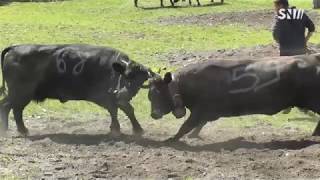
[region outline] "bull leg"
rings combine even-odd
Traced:
[[[192,3],[191,0],[189,0],[189,4],[191,7]]]
[[[174,3],[179,1],[174,0],[170,0],[171,6],[174,7]]]
[[[134,0],[134,3],[135,7],[138,7],[138,3],[137,5],[138,1],[139,0]]]
[[[197,5],[200,6],[201,6],[200,2],[198,1],[200,0],[197,0]]]
[[[114,137],[120,136],[121,132],[120,131],[120,125],[118,119],[118,109],[115,105],[114,107],[111,107],[107,108],[110,114],[111,118],[111,123],[110,128],[112,136],[116,136]]]
[[[102,107],[108,111],[111,117],[111,123],[110,127],[111,135],[114,136],[118,136],[121,134],[120,129],[120,125],[118,119],[118,107],[116,103],[110,103],[111,102],[116,102],[116,101],[115,97],[108,97],[108,95],[102,94],[104,95],[100,96],[99,95],[93,98],[89,98],[91,102],[93,102]],[[98,92],[97,94],[99,94]],[[107,103],[108,101],[109,103]]]
[[[133,129],[133,133],[136,135],[141,136],[144,132],[144,131],[141,126],[137,120],[135,115],[134,113],[134,109],[128,102],[127,104],[121,105],[119,105],[119,108],[123,111],[124,111],[126,115],[127,115],[131,122]]]
[[[319,121],[312,135],[313,136],[320,136],[320,121]]]
[[[14,118],[16,122],[18,132],[22,135],[25,136],[27,136],[29,133],[28,129],[26,128],[24,123],[23,120],[23,111],[24,107],[13,107],[13,112]]]
[[[163,0],[160,0],[160,6],[163,7],[164,7]]]
[[[173,142],[177,141],[186,134],[190,132],[190,131],[195,128],[194,127],[198,126],[201,121],[200,122],[199,115],[198,117],[195,113],[191,113],[190,117],[186,120],[179,130],[177,134],[173,137],[168,139],[168,140],[165,141],[168,142]]]
[[[11,107],[10,103],[8,99],[8,97],[5,97],[0,103],[0,114],[2,123],[0,129],[0,133],[5,133],[8,129],[8,116],[11,109]]]
[[[201,123],[192,131],[190,135],[187,136],[190,138],[197,138],[201,139],[201,136],[200,138],[199,134],[202,129],[206,124],[208,122],[203,122]]]

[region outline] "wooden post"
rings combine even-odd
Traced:
[[[313,0],[314,9],[320,8],[320,0]]]

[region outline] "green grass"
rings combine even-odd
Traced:
[[[153,22],[160,17],[183,16],[197,14],[264,9],[272,9],[272,2],[268,0],[225,0],[226,4],[221,6],[189,7],[185,4],[180,3],[185,8],[161,8],[149,10],[133,7],[133,0],[73,0],[66,1],[43,3],[34,2],[14,3],[0,7],[0,49],[13,44],[30,43],[55,44],[60,43],[84,43],[109,46],[119,49],[127,53],[133,59],[148,66],[155,68],[168,66],[166,59],[157,59],[156,55],[180,50],[191,51],[203,51],[224,48],[235,48],[253,46],[272,43],[272,38],[270,32],[261,29],[248,27],[244,25],[224,25],[212,27],[202,27],[194,25],[172,25],[164,26]],[[69,102],[63,105],[56,101],[49,101],[39,105],[31,104],[27,109],[27,114],[47,114],[51,116],[69,116],[78,115],[91,117],[92,114],[105,115],[105,111],[92,104],[80,102]],[[139,119],[151,119],[145,89],[133,101]],[[311,9],[311,1],[301,0],[290,0],[292,4],[305,9]],[[159,7],[159,0],[139,0],[140,6],[149,7]],[[320,37],[317,33],[311,42],[319,42]],[[202,0],[203,4],[209,3],[209,0]],[[174,119],[171,115],[166,119]],[[165,5],[169,5],[169,1],[167,0]]]

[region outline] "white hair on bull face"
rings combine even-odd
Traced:
[[[131,63],[129,62],[128,62],[122,59],[119,60],[127,66]]]
[[[117,54],[115,58],[117,60],[118,60],[123,63],[127,66],[131,63],[126,61],[121,57],[123,56],[119,56],[122,54],[120,53],[122,52],[117,52]]]

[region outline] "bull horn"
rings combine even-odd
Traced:
[[[159,78],[160,76],[160,78],[162,77],[158,74],[154,72],[150,69],[148,71],[149,78]]]
[[[155,73],[150,69],[148,69],[148,74],[149,78],[151,78],[155,77],[156,73]]]

